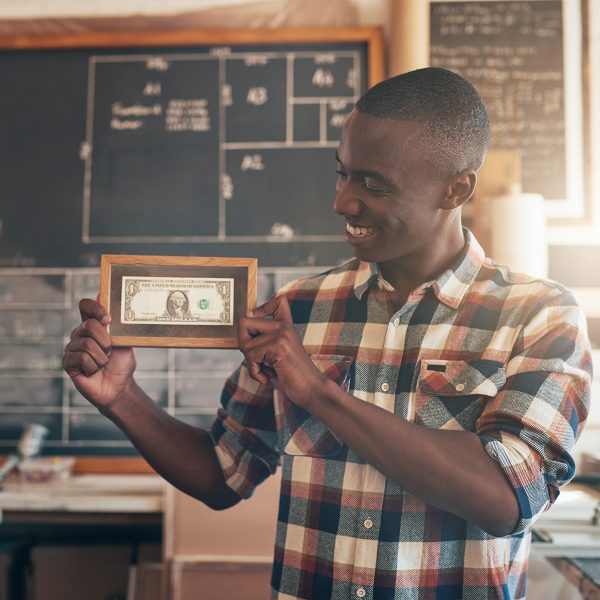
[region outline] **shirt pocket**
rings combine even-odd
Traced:
[[[302,408],[296,405],[278,389],[274,391],[274,403],[276,420],[282,448],[284,453],[290,455],[299,455],[319,457],[328,457],[336,455],[341,449],[343,444],[321,421]],[[350,370],[354,358],[341,355],[311,355],[312,362],[325,376],[336,383],[347,392],[349,388]]]
[[[477,419],[488,400],[494,397],[506,382],[505,364],[497,361],[479,359],[470,361],[422,360],[419,367],[415,399],[414,422],[418,424],[433,428],[464,430],[474,431]]]

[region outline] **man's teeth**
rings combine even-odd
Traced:
[[[369,235],[374,233],[375,229],[370,227],[360,227],[354,226],[347,222],[346,226],[346,230],[352,235],[357,237]]]

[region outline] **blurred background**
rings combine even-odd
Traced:
[[[473,82],[484,97],[492,119],[492,144],[473,199],[464,209],[464,219],[492,258],[519,271],[556,279],[571,289],[586,313],[596,368],[600,373],[600,2],[593,0],[490,0],[470,1],[396,0],[238,0],[2,0],[0,10],[0,452],[10,465],[27,459],[19,440],[32,422],[46,428],[38,450],[49,462],[24,483],[14,468],[0,493],[0,597],[57,598],[265,598],[271,558],[276,481],[270,482],[247,507],[237,507],[221,519],[159,482],[121,433],[79,396],[61,369],[62,349],[78,319],[78,300],[98,294],[100,254],[113,253],[259,257],[258,301],[265,300],[287,281],[321,271],[349,256],[339,220],[332,212],[336,146],[344,119],[363,90],[386,76],[433,64],[455,70]],[[591,418],[576,451],[579,475],[590,477],[585,488],[574,488],[558,529],[567,533],[549,560],[532,558],[531,598],[577,598],[594,593],[593,572],[561,558],[566,554],[594,562],[600,546],[595,524],[598,500],[588,483],[600,474],[600,375],[595,375]],[[157,402],[177,418],[207,428],[213,420],[224,378],[240,363],[239,351],[172,348],[138,349],[138,381]],[[61,468],[75,474],[61,483]],[[588,543],[572,536],[583,530]],[[48,477],[50,488],[35,482]]]

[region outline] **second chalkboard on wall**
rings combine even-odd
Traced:
[[[492,123],[491,147],[520,151],[522,158],[522,182],[524,191],[542,194],[547,201],[547,215],[565,220],[583,219],[588,209],[584,186],[583,151],[581,37],[573,34],[580,30],[581,10],[580,0],[523,0],[435,1],[431,2],[431,64],[456,71],[476,85],[486,103]]]

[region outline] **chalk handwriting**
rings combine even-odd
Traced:
[[[221,180],[221,187],[222,195],[225,200],[232,200],[234,191],[234,186],[231,177],[227,174],[223,174]]]
[[[112,104],[111,109],[112,115],[118,117],[135,117],[158,116],[162,114],[162,108],[161,104],[157,103],[153,105],[148,105],[136,104],[125,106],[120,102],[116,102]]]
[[[353,89],[356,85],[357,74],[355,69],[349,69],[346,76],[346,86],[349,88]]]
[[[274,223],[270,230],[270,235],[283,239],[290,239],[294,237],[294,229],[287,224],[279,223]]]
[[[318,54],[314,59],[314,63],[318,65],[325,64],[333,64],[336,62],[336,58],[335,54],[328,53],[326,54]]]
[[[110,122],[110,127],[112,130],[123,131],[131,131],[141,129],[144,125],[144,121],[140,119],[128,120],[124,120],[116,118],[112,118]]]
[[[81,160],[86,160],[90,157],[92,152],[92,148],[91,144],[87,141],[80,142],[79,156]]]
[[[148,81],[144,87],[143,92],[143,96],[161,96],[161,81]]]
[[[215,47],[210,49],[209,54],[218,57],[227,56],[232,53],[231,52],[231,48],[226,46],[222,46],[224,47]]]
[[[253,87],[248,90],[246,101],[250,104],[257,106],[264,105],[268,100],[268,91],[266,87]]]
[[[343,127],[348,117],[348,114],[341,114],[337,113],[332,115],[329,122],[332,127],[340,129]]]
[[[254,55],[248,56],[244,59],[244,66],[263,66],[267,65],[269,61],[267,57],[263,55]]]
[[[161,72],[164,72],[168,70],[171,64],[162,57],[150,57],[146,62],[146,68],[149,70],[153,70]]]
[[[334,82],[334,78],[333,74],[328,70],[323,68],[319,68],[315,70],[312,79],[312,84],[317,87],[324,88],[331,88]]]
[[[181,132],[185,131],[202,132],[210,131],[211,127],[211,122],[208,107],[208,101],[205,99],[173,99],[168,102],[165,117],[165,130],[171,132]]]
[[[230,84],[223,84],[221,92],[221,102],[222,106],[227,107],[233,104],[232,92],[232,88]]]
[[[262,160],[262,156],[259,154],[255,154],[251,155],[245,154],[242,160],[241,166],[241,170],[244,171],[252,170],[261,171],[265,169],[265,166]]]

